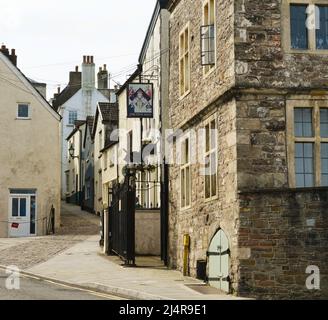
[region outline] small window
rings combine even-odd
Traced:
[[[316,48],[320,50],[324,50],[323,49],[327,50],[328,48],[328,6],[317,6],[317,15],[316,17],[318,21],[319,29],[316,30]],[[318,16],[319,13],[319,18]]]
[[[18,118],[21,119],[28,119],[29,117],[29,105],[27,104],[19,104],[18,107]]]
[[[292,49],[308,49],[308,33],[306,21],[307,21],[307,5],[302,5],[294,4],[290,6],[291,28],[291,45]]]
[[[69,125],[74,125],[76,120],[77,120],[78,116],[78,115],[77,111],[69,111]]]

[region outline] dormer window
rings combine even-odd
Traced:
[[[17,118],[20,119],[30,119],[30,109],[29,104],[25,104],[21,103],[23,104],[18,104],[17,114]]]

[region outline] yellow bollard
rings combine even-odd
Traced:
[[[190,236],[187,234],[185,234],[183,240],[184,248],[183,265],[183,274],[184,276],[188,276],[189,274],[188,266],[189,256],[190,240]]]

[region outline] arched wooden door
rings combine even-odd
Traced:
[[[219,230],[214,237],[211,242],[208,253],[209,265],[209,273],[208,280],[210,285],[223,291],[229,294],[230,288],[229,268],[230,262],[230,255],[229,242],[227,237],[223,230]]]

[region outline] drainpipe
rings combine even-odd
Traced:
[[[190,236],[187,234],[185,234],[183,238],[184,251],[183,258],[183,274],[184,276],[188,276],[189,274],[189,260],[190,242]]]
[[[79,151],[80,155],[79,159],[80,165],[80,184],[79,199],[79,203],[82,210],[82,131],[83,130],[79,129],[80,141],[80,153]]]

